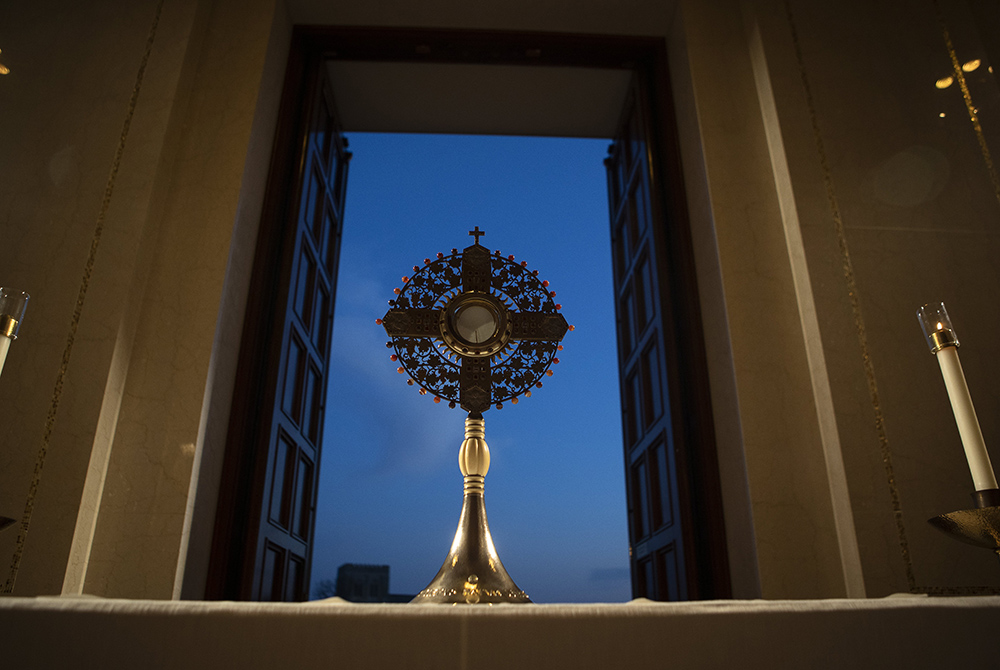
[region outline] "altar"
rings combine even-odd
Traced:
[[[197,602],[53,597],[0,599],[0,630],[4,631],[3,666],[9,668],[186,668],[429,668],[433,669],[688,667],[795,668],[908,668],[994,667],[1000,648],[1000,596],[942,598],[903,596],[877,599],[710,601],[679,603],[570,604],[477,606],[352,604],[336,599],[306,603]]]

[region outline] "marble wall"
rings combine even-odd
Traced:
[[[988,444],[996,442],[995,394],[988,381],[996,371],[987,333],[996,332],[997,273],[992,259],[996,241],[997,179],[986,152],[994,143],[997,88],[987,57],[989,33],[979,33],[988,2],[817,3],[760,0],[740,2],[738,16],[731,6],[682,3],[683,20],[670,40],[712,372],[721,458],[745,459],[761,593],[766,597],[881,596],[894,592],[977,593],[996,591],[1000,584],[991,555],[948,539],[925,523],[930,516],[970,506],[972,484],[936,363],[924,343],[913,312],[924,302],[945,300],[963,320],[965,364]],[[980,67],[965,74],[971,101],[965,102],[958,82],[940,89],[934,83],[954,70],[944,32],[948,31],[959,65],[980,59]],[[738,491],[741,472],[723,465],[724,487]]]
[[[247,257],[252,249],[262,198],[260,172],[266,173],[267,160],[247,160],[274,11],[274,3],[262,2],[251,7],[243,3],[210,3],[201,26],[196,16],[194,30],[205,30],[203,41],[189,47],[189,59],[182,68],[189,98],[174,110],[180,126],[155,256],[149,268],[128,376],[123,392],[115,444],[108,465],[100,513],[91,550],[84,591],[113,596],[171,597],[174,591],[195,460],[221,455],[225,442],[216,422],[208,433],[208,416],[228,424],[228,405],[242,320],[229,318],[226,331],[217,330],[222,305],[240,315],[247,291]],[[229,385],[217,388],[221,364],[229,371]],[[240,261],[242,277],[228,267],[233,255]],[[239,293],[238,299],[226,304],[225,289]],[[277,82],[270,80],[269,98],[277,99]],[[273,134],[273,113],[270,128],[262,129],[268,138]],[[215,507],[202,510],[211,519]]]
[[[724,495],[736,595],[750,597],[752,585],[765,597],[861,596],[859,568],[850,547],[850,512],[831,484],[838,454],[824,434],[822,392],[816,385],[814,347],[802,318],[808,315],[809,288],[801,283],[801,253],[794,248],[795,224],[784,216],[776,167],[782,156],[771,151],[759,77],[741,8],[723,4],[682,3],[678,32],[671,41],[675,91],[681,124],[682,149],[703,308]],[[752,527],[752,538],[733,536]]]
[[[281,78],[262,78],[276,10],[276,3],[172,2],[63,4],[59,11],[17,7],[3,24],[19,27],[2,47],[12,72],[5,80],[12,103],[3,164],[3,231],[10,241],[1,248],[4,283],[26,288],[34,295],[2,388],[2,402],[14,408],[19,420],[3,425],[5,443],[19,446],[2,451],[0,500],[6,515],[20,517],[40,446],[47,448],[23,554],[18,551],[16,529],[3,534],[0,552],[20,558],[14,594],[87,593],[110,596],[171,598],[191,531],[195,464],[220,462],[226,424],[248,276]],[[205,520],[214,518],[214,498],[199,507]],[[257,109],[264,82],[270,109]]]
[[[925,523],[929,517],[970,506],[972,483],[939,372],[916,324],[915,309],[926,302],[946,301],[963,346],[960,351],[988,446],[1000,442],[997,392],[990,382],[1000,371],[992,338],[1000,326],[997,312],[1000,190],[987,153],[1000,139],[998,88],[981,33],[991,25],[976,16],[990,3],[914,0],[903,3],[848,2],[825,6],[802,2],[755,3],[753,17],[761,32],[786,153],[830,385],[867,593],[875,596],[894,591],[973,593],[1000,587],[1000,576],[990,554],[950,540]],[[966,66],[967,104],[951,56]],[[951,75],[952,84],[938,89],[936,82]]]
[[[40,449],[47,450],[14,593],[57,593],[61,590],[86,482],[90,479],[82,516],[92,517],[101,496],[103,462],[114,436],[118,396],[129,365],[130,331],[134,329],[133,282],[143,283],[145,271],[140,256],[157,232],[148,214],[157,197],[154,186],[172,94],[170,81],[149,83],[142,107],[132,98],[157,5],[153,2],[118,4],[6,7],[4,55],[12,72],[4,78],[5,125],[0,202],[5,242],[0,249],[3,282],[29,291],[33,297],[0,389],[3,404],[14,421],[4,421],[0,497],[4,515],[21,518]],[[8,530],[0,539],[1,554],[17,558],[17,530]],[[166,108],[149,104],[155,98],[167,99]],[[175,64],[162,73],[176,80]],[[121,142],[127,119],[131,124],[129,136]],[[126,150],[143,145],[148,151]]]

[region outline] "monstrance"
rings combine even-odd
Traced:
[[[448,556],[434,580],[414,598],[414,603],[529,603],[529,597],[515,584],[502,565],[490,535],[484,504],[484,479],[490,464],[490,452],[485,440],[483,411],[531,396],[531,389],[542,387],[542,377],[549,375],[566,332],[573,329],[559,312],[561,306],[552,299],[557,295],[526,264],[490,251],[478,242],[485,233],[477,227],[468,233],[476,238],[473,246],[424,259],[424,266],[414,266],[412,277],[404,277],[386,315],[378,321],[391,339],[386,347],[396,349],[390,358],[400,364],[396,371],[408,374],[407,384],[416,385],[422,395],[432,394],[435,404],[444,400],[469,412],[465,424],[465,437],[459,452],[459,465],[464,478],[463,504],[458,528]]]

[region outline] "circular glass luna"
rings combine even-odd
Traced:
[[[498,323],[493,311],[480,304],[471,304],[457,309],[453,317],[453,324],[456,335],[461,339],[471,344],[478,345],[486,342],[496,334]]]
[[[487,294],[468,292],[457,296],[441,311],[440,328],[443,341],[455,352],[463,356],[474,357],[485,357],[494,355],[504,347],[510,338],[512,325],[507,315],[506,307],[495,298]]]

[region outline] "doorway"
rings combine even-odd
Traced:
[[[297,139],[318,132],[310,120],[323,70],[332,62],[499,68],[506,77],[512,69],[543,77],[561,71],[569,81],[582,72],[618,71],[639,82],[631,102],[642,107],[649,141],[642,143],[653,221],[640,245],[655,271],[659,347],[654,366],[665,429],[666,449],[676,457],[672,464],[678,501],[675,513],[680,591],[658,593],[636,570],[646,544],[631,539],[632,594],[650,597],[692,598],[725,597],[730,593],[708,388],[689,235],[684,206],[662,43],[652,39],[425,31],[373,31],[361,29],[297,28],[289,61],[281,115],[254,274],[262,289],[247,313],[263,315],[261,320],[248,319],[241,348],[240,393],[234,402],[222,499],[219,507],[208,597],[262,598],[259,583],[266,566],[253,552],[253,526],[260,517],[274,448],[257,439],[268,432],[247,423],[247,417],[262,417],[274,404],[275,392],[266,390],[280,374],[281,345],[275,341],[266,319],[287,303],[288,269],[292,261],[286,222],[298,206],[297,193],[302,181]],[[629,515],[641,514],[645,492],[629,477]],[[353,96],[347,84],[336,85],[337,107],[350,113]],[[619,388],[627,414],[637,401],[623,388]],[[528,114],[534,121],[552,122],[552,114]],[[547,97],[559,97],[552,85],[545,85]],[[607,99],[595,88],[591,100]],[[441,251],[467,244],[456,240]],[[404,105],[402,117],[408,118],[412,105]],[[502,120],[516,117],[509,113],[492,116]],[[281,592],[304,595],[298,587]],[[519,242],[509,252],[518,254]],[[651,365],[643,353],[643,366]]]

